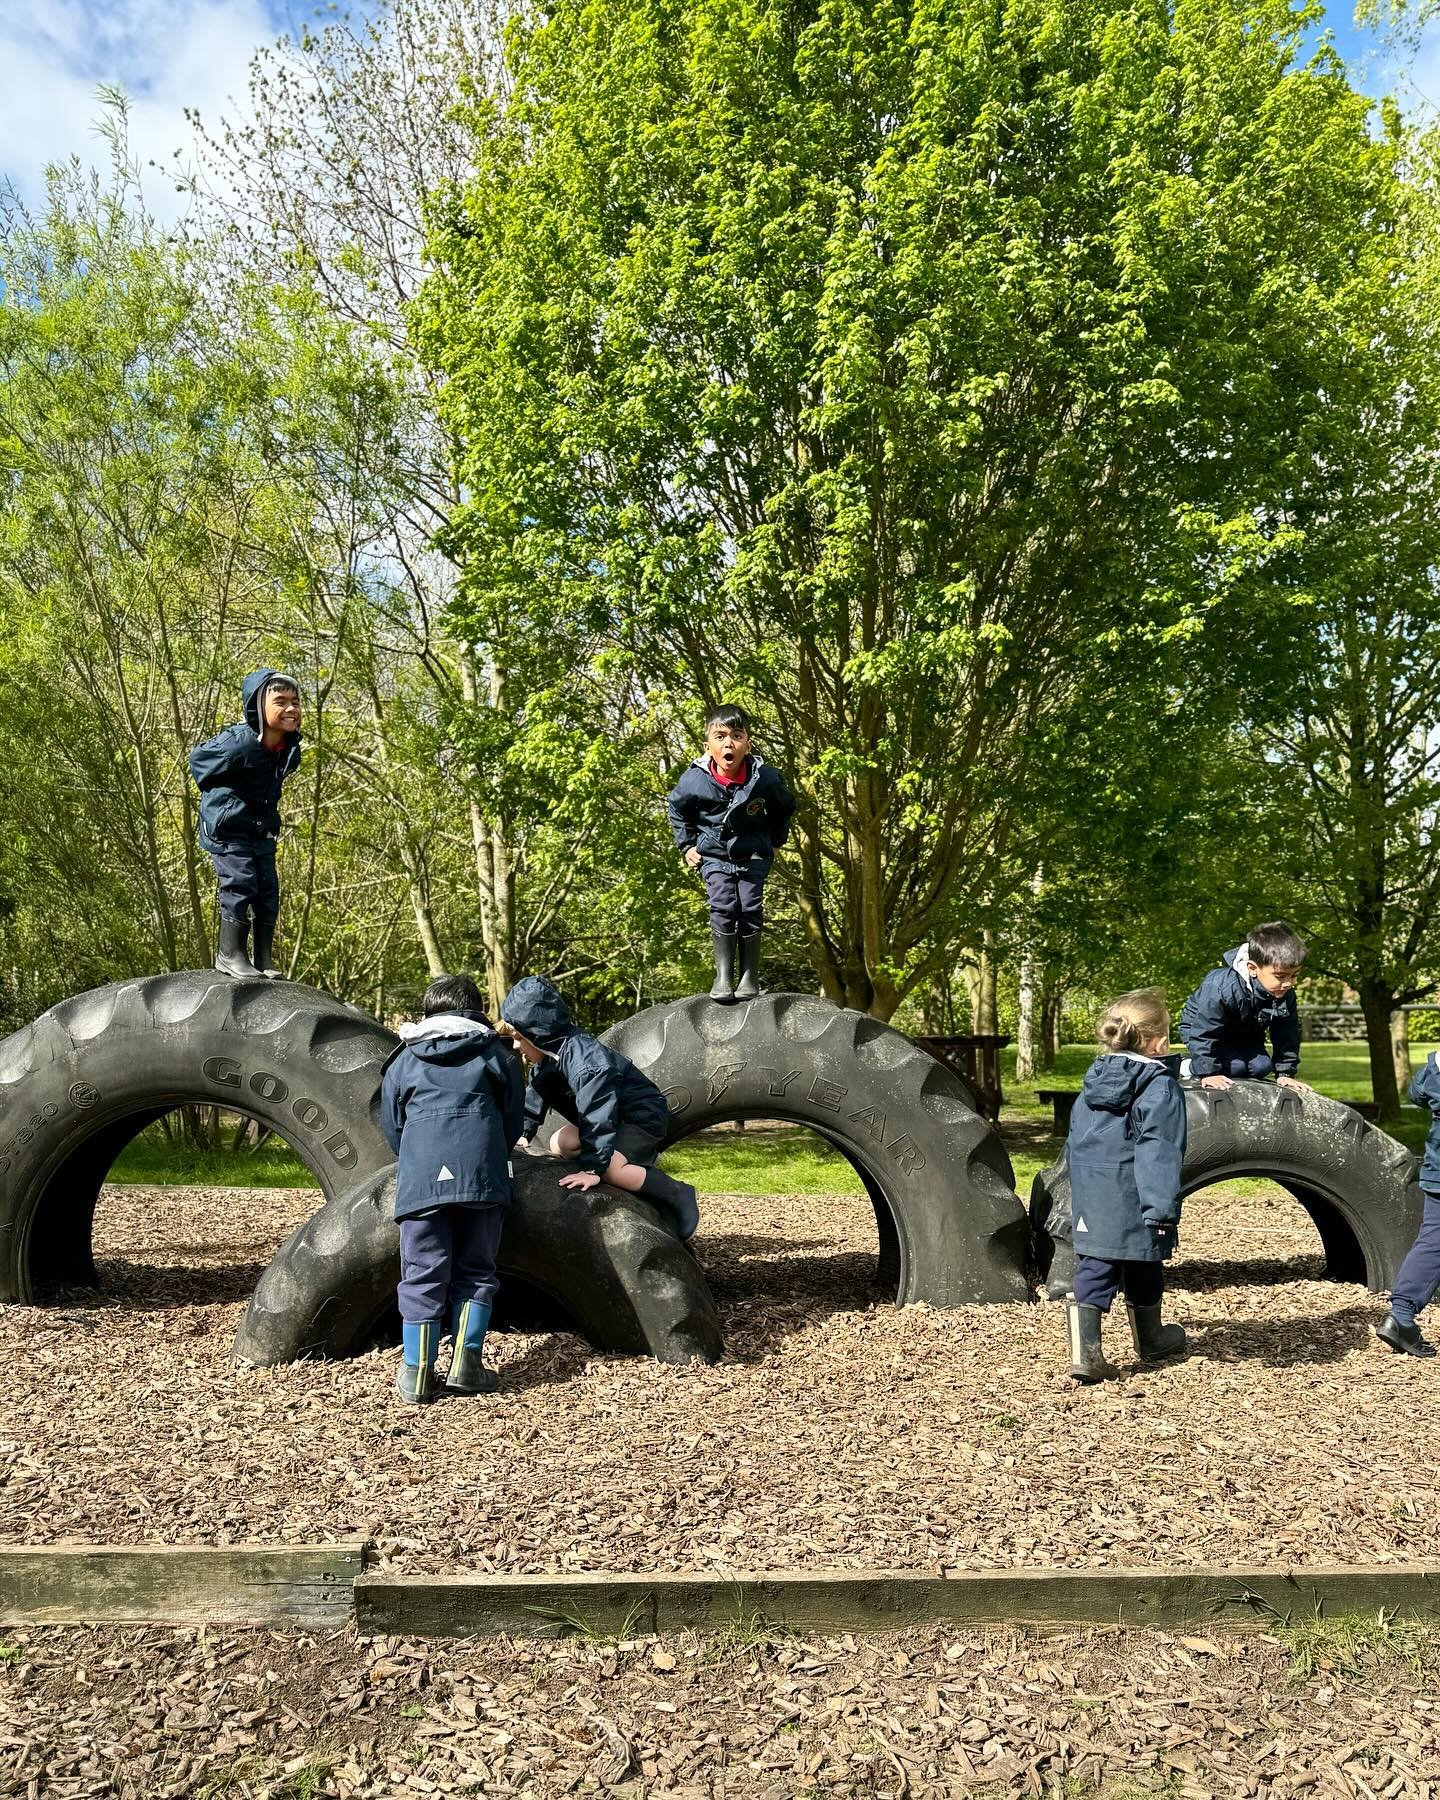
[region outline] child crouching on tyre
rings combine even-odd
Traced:
[[[1072,1113],[1067,1148],[1071,1188],[1075,1276],[1066,1307],[1072,1378],[1090,1384],[1119,1374],[1105,1358],[1101,1341],[1102,1323],[1118,1291],[1124,1291],[1137,1356],[1143,1363],[1180,1354],[1187,1344],[1183,1328],[1162,1324],[1163,1266],[1177,1248],[1182,1168],[1186,1145],[1185,1101],[1175,1072],[1166,1060],[1171,1020],[1160,989],[1134,991],[1113,1001],[1100,1018],[1097,1033],[1101,1053],[1092,1064]]]
[[[414,1404],[432,1399],[438,1346],[447,1329],[453,1344],[446,1386],[451,1393],[479,1394],[494,1391],[498,1378],[483,1364],[483,1349],[497,1287],[496,1258],[511,1189],[509,1156],[523,1126],[524,1084],[515,1058],[484,1014],[480,991],[468,976],[440,976],[425,991],[422,1021],[401,1027],[402,1042],[383,1067],[379,1124],[396,1158],[395,1216],[400,1230],[401,1276],[397,1297],[402,1320],[403,1352],[396,1387],[401,1401]]]
[[[560,1178],[561,1187],[582,1191],[603,1182],[640,1195],[667,1214],[682,1242],[688,1243],[699,1225],[696,1190],[654,1166],[670,1118],[663,1093],[627,1058],[578,1028],[558,990],[541,977],[527,977],[518,982],[502,1001],[502,1028],[512,1031],[518,1048],[531,1069],[522,1147],[537,1134],[547,1107],[569,1122],[553,1133],[547,1149],[556,1156],[577,1158],[580,1170]]]

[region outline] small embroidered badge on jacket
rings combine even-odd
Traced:
[[[451,1181],[455,1179],[454,1175],[447,1165],[443,1165],[436,1178],[438,1182]]]

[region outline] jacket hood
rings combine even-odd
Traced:
[[[473,1055],[480,1041],[496,1036],[490,1023],[462,1014],[440,1014],[401,1026],[399,1033],[405,1047],[421,1061],[429,1063],[454,1063],[466,1061]]]
[[[527,977],[514,984],[501,1005],[501,1019],[514,1027],[539,1048],[554,1052],[576,1029],[566,1001],[551,983],[541,977]]]
[[[253,672],[246,676],[242,686],[242,711],[245,721],[258,737],[262,734],[261,706],[265,690],[272,684],[294,688],[296,692],[300,691],[298,682],[281,671],[265,668]]]
[[[1253,980],[1240,965],[1250,962],[1250,949],[1247,941],[1224,953],[1222,960],[1225,966],[1229,967],[1240,979],[1249,985],[1253,985]]]
[[[1156,1077],[1167,1073],[1167,1064],[1161,1059],[1120,1052],[1101,1055],[1092,1064],[1086,1075],[1082,1089],[1083,1098],[1091,1108],[1120,1114],[1129,1111],[1138,1096]]]

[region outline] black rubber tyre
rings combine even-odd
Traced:
[[[1373,1291],[1387,1291],[1418,1230],[1423,1210],[1415,1158],[1404,1146],[1338,1102],[1260,1082],[1238,1082],[1227,1091],[1185,1086],[1188,1139],[1183,1175],[1185,1193],[1225,1180],[1249,1176],[1271,1179],[1291,1192],[1315,1222],[1325,1254],[1328,1278],[1364,1284]],[[1030,1208],[1036,1260],[1051,1298],[1062,1298],[1072,1284],[1071,1197],[1067,1163],[1063,1156],[1033,1179]]]
[[[662,1087],[670,1104],[670,1143],[714,1122],[762,1116],[805,1124],[839,1148],[862,1175],[874,1207],[880,1244],[879,1278],[895,1283],[898,1303],[926,1302],[936,1306],[1028,1300],[1027,1226],[1007,1154],[996,1131],[976,1110],[967,1090],[942,1064],[891,1027],[813,996],[776,993],[733,1006],[693,997],[649,1010],[614,1027],[605,1037]]]
[[[495,1325],[526,1323],[573,1328],[601,1351],[652,1355],[664,1362],[717,1361],[724,1348],[714,1303],[698,1264],[645,1200],[604,1186],[577,1195],[558,1186],[565,1164],[518,1155],[514,1165],[514,1200],[507,1216],[498,1260],[501,1282]],[[236,1340],[236,1356],[257,1366],[309,1356],[352,1355],[389,1336],[399,1270],[399,1233],[393,1219],[393,1169],[330,1201],[284,1244],[261,1278]]]
[[[98,1192],[116,1155],[144,1126],[182,1102],[216,1103],[250,1115],[285,1138],[307,1164],[328,1197],[393,1161],[373,1119],[379,1067],[397,1040],[366,1014],[299,984],[259,980],[238,982],[213,971],[185,971],[112,984],[67,1000],[0,1044],[0,1299],[25,1302],[47,1284],[93,1285],[92,1223]]]

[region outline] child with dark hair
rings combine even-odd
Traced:
[[[1067,1146],[1076,1273],[1066,1312],[1073,1379],[1094,1384],[1119,1372],[1105,1359],[1101,1341],[1102,1322],[1119,1290],[1124,1289],[1136,1355],[1145,1362],[1179,1354],[1187,1345],[1182,1327],[1162,1324],[1163,1266],[1177,1248],[1182,1168],[1186,1145],[1185,1101],[1171,1063],[1165,1059],[1171,1020],[1159,989],[1133,991],[1112,1002],[1098,1022],[1100,1053],[1090,1067],[1073,1109]]]
[[[298,684],[290,677],[269,668],[247,675],[242,688],[242,720],[194,748],[189,755],[189,769],[201,793],[197,839],[212,861],[218,877],[220,924],[215,968],[235,978],[279,977],[271,956],[280,896],[276,865],[276,840],[281,828],[279,802],[282,785],[299,764],[301,753],[301,705]],[[253,922],[254,952],[251,960],[249,939]]]
[[[502,1002],[502,1028],[511,1031],[531,1071],[525,1106],[523,1146],[535,1136],[549,1107],[569,1122],[553,1133],[548,1148],[556,1157],[577,1158],[581,1168],[559,1180],[563,1188],[585,1191],[602,1181],[642,1196],[669,1214],[682,1241],[687,1243],[699,1225],[696,1190],[653,1166],[670,1120],[666,1097],[629,1059],[576,1027],[563,996],[544,978],[526,976],[513,987]]]
[[[1410,1082],[1408,1097],[1411,1103],[1431,1111],[1432,1119],[1419,1176],[1424,1214],[1418,1235],[1402,1262],[1393,1284],[1390,1307],[1384,1320],[1374,1328],[1376,1337],[1392,1351],[1422,1358],[1434,1357],[1436,1350],[1422,1334],[1416,1317],[1440,1290],[1440,1073],[1434,1052]]]
[[[689,867],[700,870],[708,893],[716,976],[709,997],[721,1002],[758,997],[764,885],[776,850],[786,842],[796,801],[780,773],[752,751],[749,718],[738,705],[712,707],[705,719],[705,754],[695,759],[667,796],[667,812],[674,839]]]
[[[1296,1079],[1301,1046],[1298,1013],[1294,989],[1306,952],[1305,943],[1281,920],[1255,926],[1243,944],[1225,953],[1222,967],[1211,970],[1182,1008],[1179,1031],[1189,1051],[1188,1065],[1181,1070],[1208,1088],[1225,1089],[1235,1080],[1262,1079],[1274,1072],[1278,1084],[1309,1092],[1309,1085]]]
[[[511,1198],[509,1155],[523,1128],[524,1084],[517,1062],[486,1016],[478,987],[468,976],[440,976],[425,991],[422,1021],[401,1027],[402,1044],[387,1061],[382,1074],[379,1124],[397,1158],[395,1214],[400,1229],[402,1274],[397,1296],[402,1319],[403,1351],[396,1387],[402,1401],[419,1404],[432,1398],[437,1352],[447,1326],[453,1343],[446,1388],[473,1395],[494,1391],[498,1379],[483,1364],[483,1348],[497,1286],[496,1259],[505,1212]]]

